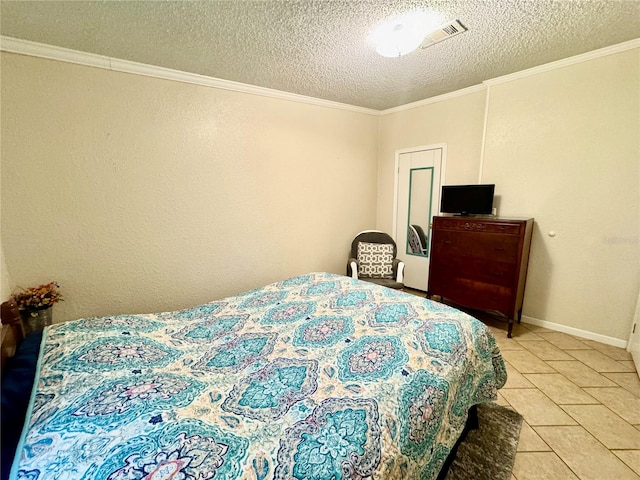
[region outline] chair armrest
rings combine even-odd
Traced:
[[[394,259],[393,262],[393,270],[395,274],[396,280],[397,282],[402,283],[403,283],[404,273],[404,269],[405,265],[404,262],[398,259]]]
[[[358,262],[356,258],[349,258],[347,265],[347,276],[350,276],[351,278],[358,279]]]

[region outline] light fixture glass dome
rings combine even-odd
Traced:
[[[428,33],[438,24],[437,20],[431,18],[426,12],[418,11],[394,17],[382,23],[369,35],[369,39],[375,46],[376,51],[381,55],[387,57],[396,57],[408,54],[419,47]]]

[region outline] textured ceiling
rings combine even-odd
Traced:
[[[486,80],[637,38],[640,34],[640,1],[560,0],[368,0],[174,1],[3,1],[0,5],[0,31],[2,35],[153,65],[374,109],[386,109],[479,84]],[[442,23],[458,18],[470,31],[399,58],[385,58],[378,55],[367,41],[367,34],[381,21],[396,14],[418,9],[439,14]]]

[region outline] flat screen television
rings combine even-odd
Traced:
[[[441,202],[441,212],[459,215],[469,215],[490,214],[492,213],[495,184],[482,184],[478,185],[446,185],[442,186]]]

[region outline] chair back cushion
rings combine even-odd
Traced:
[[[393,245],[377,243],[358,242],[357,258],[359,266],[359,276],[363,277],[378,278],[393,278]]]
[[[370,243],[387,244],[392,245],[393,249],[393,258],[395,258],[397,254],[396,244],[391,236],[386,233],[380,231],[371,230],[362,232],[356,236],[352,242],[350,256],[353,258],[357,258],[358,245],[362,242]]]

